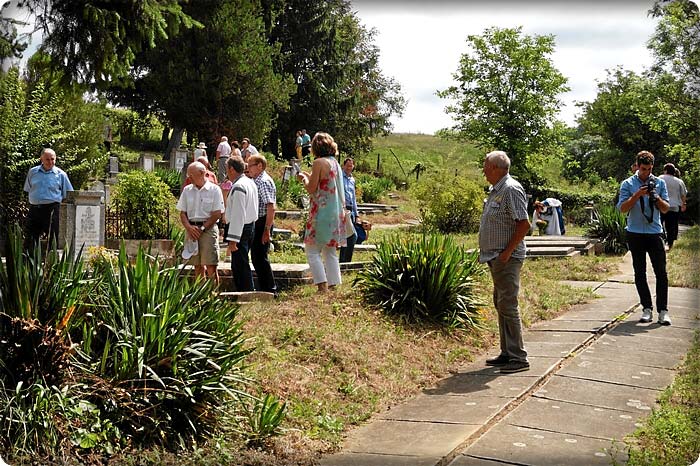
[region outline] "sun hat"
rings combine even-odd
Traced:
[[[204,142],[200,142],[197,147],[197,148],[204,149],[206,148],[206,144]]]

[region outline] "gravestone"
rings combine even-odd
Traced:
[[[141,154],[139,160],[139,166],[143,171],[150,172],[154,171],[155,164],[155,160],[153,155],[147,154]]]
[[[59,246],[62,242],[64,249],[74,244],[76,257],[82,247],[84,254],[91,246],[103,246],[105,235],[105,212],[104,199],[105,193],[100,191],[74,191],[69,193],[62,207],[62,220],[60,225],[61,235]]]
[[[108,171],[110,178],[115,178],[116,176],[119,172],[119,162],[118,157],[114,156],[110,156],[109,158]]]
[[[191,158],[191,153],[186,149],[174,149],[171,155],[170,160],[171,164],[170,168],[180,171],[184,168],[187,163]]]

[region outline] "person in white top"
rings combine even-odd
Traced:
[[[232,151],[231,147],[226,136],[222,136],[221,141],[218,146],[216,152],[217,179],[222,180],[226,177],[226,162]]]
[[[254,287],[249,254],[254,239],[254,226],[258,216],[259,203],[257,186],[253,180],[244,175],[245,163],[240,156],[231,156],[227,162],[228,176],[232,181],[232,187],[226,203],[226,218],[230,220],[226,237],[228,244],[227,252],[231,254],[231,269],[237,291],[253,291]]]
[[[193,157],[193,161],[196,161],[199,157],[203,156],[207,156],[206,148],[206,144],[204,142],[200,142],[197,147],[194,151]]]
[[[666,239],[669,249],[671,249],[678,236],[678,227],[680,212],[685,212],[687,191],[686,186],[680,178],[675,176],[676,168],[671,162],[664,165],[664,174],[659,177],[665,181],[669,198],[669,211],[661,214],[661,220],[664,226],[666,233]]]
[[[213,277],[218,286],[219,280],[217,269],[219,258],[219,248],[218,241],[219,235],[217,223],[225,210],[222,192],[218,185],[209,181],[205,177],[206,168],[201,162],[194,162],[189,165],[187,172],[192,183],[184,188],[178,201],[177,208],[180,213],[180,219],[185,229],[188,239],[198,241],[198,253],[189,259],[188,263],[194,265],[196,275],[203,277]]]

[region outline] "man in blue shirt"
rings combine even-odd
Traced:
[[[356,196],[356,189],[355,180],[352,174],[354,167],[354,160],[351,158],[346,158],[342,166],[345,200],[345,209],[351,212],[351,216],[354,227],[357,222],[358,214]],[[354,250],[354,246],[357,240],[357,234],[355,233],[347,239],[347,245],[340,248],[339,263],[351,262]]]
[[[632,255],[636,286],[643,309],[640,322],[647,323],[652,321],[652,299],[646,276],[646,255],[649,255],[656,279],[656,303],[658,314],[658,323],[662,325],[671,325],[667,307],[668,295],[668,281],[666,269],[666,254],[662,235],[663,231],[659,214],[668,212],[669,200],[665,180],[653,176],[654,155],[647,151],[640,151],[637,156],[638,171],[632,176],[622,182],[617,207],[622,213],[628,213],[626,226],[628,247]]]
[[[24,189],[29,195],[30,208],[27,219],[25,243],[25,249],[31,249],[36,246],[42,234],[47,233],[50,245],[53,240],[58,244],[60,205],[62,201],[73,188],[66,173],[55,165],[56,159],[56,153],[51,148],[44,148],[40,157],[41,164],[30,169],[25,180]]]

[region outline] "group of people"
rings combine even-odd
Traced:
[[[296,160],[300,161],[311,152],[311,137],[307,133],[306,129],[301,129],[296,132],[295,145]]]
[[[266,171],[267,161],[250,143],[248,139],[244,139],[241,154],[233,151],[224,135],[217,149],[217,165],[226,169],[220,185],[210,168],[206,155],[200,155],[187,168],[187,178],[190,182],[184,186],[177,204],[181,222],[192,247],[185,248],[187,261],[195,267],[196,274],[219,282],[217,267],[219,262],[219,224],[224,225],[223,239],[228,243],[227,252],[231,257],[233,279],[238,291],[254,291],[254,285],[250,263],[251,259],[258,278],[258,290],[277,294],[277,289],[269,258],[270,239],[276,204],[276,187],[272,179]],[[237,144],[234,140],[234,149],[238,150]]]
[[[195,161],[187,167],[187,179],[177,205],[190,246],[185,248],[186,258],[195,268],[195,274],[219,281],[217,270],[219,255],[219,224],[223,224],[223,239],[228,243],[227,253],[231,255],[232,274],[237,291],[253,291],[254,285],[249,260],[249,252],[259,281],[258,290],[276,293],[277,289],[268,256],[276,202],[276,188],[273,180],[266,171],[267,161],[247,139],[243,139],[243,150],[238,154],[235,140],[233,151],[224,135],[216,151],[217,166],[225,165],[226,173],[219,184],[210,167],[207,156],[195,154]],[[336,159],[338,152],[337,145],[330,134],[318,132],[309,144],[315,159],[310,173],[301,171],[296,175],[310,196],[310,210],[304,236],[305,249],[314,281],[320,291],[331,289],[341,282],[339,262],[351,262],[355,243],[364,237],[364,230],[358,216],[352,158],[347,158],[341,167]],[[197,148],[206,149],[204,143]]]
[[[527,198],[521,185],[509,175],[510,160],[504,152],[496,151],[487,154],[484,164],[484,173],[491,186],[484,207],[479,232],[479,261],[488,264],[494,284],[493,298],[498,316],[500,344],[500,354],[486,361],[486,365],[499,367],[502,374],[524,371],[530,368],[522,336],[522,324],[518,306],[520,272],[526,253],[524,238],[530,228],[527,211]],[[653,319],[653,302],[646,274],[648,255],[656,278],[656,294],[657,324],[664,326],[671,325],[668,308],[668,284],[664,236],[670,249],[677,238],[679,212],[685,211],[687,191],[675,167],[671,163],[664,165],[664,174],[657,178],[652,174],[654,155],[648,151],[642,151],[637,154],[632,176],[621,182],[617,207],[626,216],[626,233],[628,248],[632,256],[635,285],[642,308],[641,323],[651,323]],[[547,205],[542,204],[535,210],[541,212]]]
[[[273,179],[266,173],[267,161],[244,139],[244,148],[251,150],[246,156],[227,152],[225,136],[217,151],[217,160],[225,159],[226,179],[230,184],[226,198],[219,184],[207,177],[207,167],[203,161],[194,161],[186,170],[191,183],[184,188],[177,205],[189,243],[197,243],[189,258],[198,275],[212,277],[218,281],[219,243],[218,221],[223,217],[229,225],[224,237],[228,245],[236,288],[241,291],[252,291],[254,287],[248,256],[249,252],[259,280],[259,290],[276,293],[277,289],[268,256],[276,202],[276,189]],[[526,254],[525,237],[530,230],[527,208],[527,197],[521,184],[509,175],[510,160],[504,151],[493,151],[486,155],[482,171],[491,186],[484,206],[479,229],[479,261],[488,265],[493,281],[493,299],[498,315],[500,355],[486,361],[486,365],[499,367],[501,373],[513,373],[528,370],[530,366],[524,346],[518,300],[521,270]],[[656,307],[659,325],[671,325],[668,309],[668,284],[664,235],[671,248],[677,236],[677,213],[685,211],[687,191],[671,163],[664,166],[664,176],[653,177],[654,156],[649,150],[637,153],[635,172],[621,183],[617,208],[627,215],[626,235],[633,262],[635,284],[643,310],[640,323],[652,322],[653,302],[646,275],[646,256],[650,258],[656,278]],[[300,172],[297,176],[310,196],[311,206],[304,236],[305,249],[315,285],[321,293],[341,284],[339,248],[343,259],[351,258],[356,237],[357,209],[352,158],[344,160],[342,168],[337,159],[338,147],[331,135],[319,131],[311,142],[311,152],[314,157],[311,172]],[[40,235],[48,232],[50,240],[57,238],[60,203],[73,188],[66,174],[55,165],[56,155],[52,149],[44,149],[41,154],[41,165],[29,169],[24,188],[29,194],[28,239],[30,246],[38,241]],[[662,217],[666,223],[666,234],[662,225]]]

